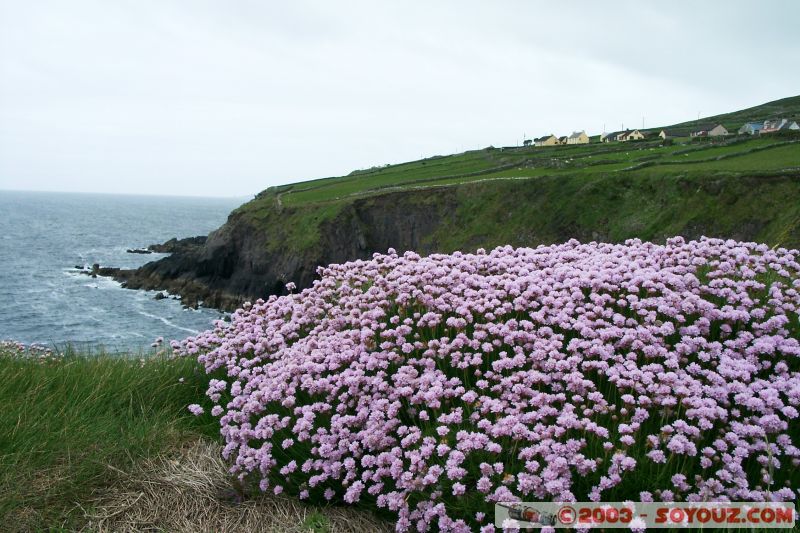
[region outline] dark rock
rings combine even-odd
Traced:
[[[161,292],[157,292],[154,297],[155,300],[161,300],[167,298],[167,296],[165,293]]]
[[[101,267],[98,263],[93,264],[91,269],[86,269],[82,268],[78,271],[83,274],[91,276],[93,278],[97,278],[98,276],[105,277],[112,277],[116,279],[120,279],[125,277],[127,271],[114,267]]]
[[[156,252],[157,253],[172,253],[185,252],[202,247],[208,238],[205,236],[196,236],[182,239],[174,238],[160,244],[153,244],[147,247],[148,253]]]

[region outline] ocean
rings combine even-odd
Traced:
[[[116,282],[107,278],[94,278],[77,272],[76,266],[102,265],[131,268],[159,258],[165,254],[129,254],[126,250],[163,242],[174,237],[180,238],[206,234],[223,224],[229,213],[246,199],[226,199],[0,191],[0,339],[60,347],[71,344],[77,347],[115,351],[147,350],[156,337],[178,340],[207,328],[223,314],[211,309],[186,309],[175,299],[154,300],[155,292],[124,289]]]

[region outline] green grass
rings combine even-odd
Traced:
[[[614,154],[614,159],[607,163],[585,166],[586,160],[566,162],[560,167],[532,167],[518,166],[494,172],[487,172],[477,176],[463,176],[427,179],[409,185],[405,188],[452,185],[503,178],[519,178],[564,175],[590,177],[609,175],[623,171],[636,170],[646,176],[662,176],[677,175],[690,171],[718,171],[759,172],[785,169],[800,166],[800,143],[788,144],[773,140],[757,138],[751,141],[730,145],[704,146],[700,149],[684,154],[675,155],[676,149],[672,147],[655,149],[653,154],[648,153],[648,149],[634,148],[627,152]],[[644,163],[641,158],[648,158],[643,168],[634,168],[637,164]],[[719,157],[724,159],[709,161]],[[369,194],[368,190],[362,194]]]
[[[722,176],[711,178],[703,173],[672,176],[646,175],[642,173],[620,173],[613,176],[550,176],[521,180],[511,180],[467,184],[455,190],[456,212],[429,239],[425,247],[445,251],[492,247],[507,244],[518,246],[560,242],[573,237],[585,242],[593,240],[616,242],[635,237],[659,242],[672,235],[683,234],[690,237],[727,235],[732,237],[753,236],[759,241],[796,247],[800,244],[800,202],[787,202],[786,198],[800,198],[800,181],[793,176],[738,177]]]
[[[235,211],[234,219],[243,220],[261,234],[265,248],[276,257],[292,257],[309,264],[323,264],[332,244],[341,245],[360,231],[368,245],[377,228],[369,217],[440,218],[433,230],[424,230],[413,247],[422,253],[504,245],[529,246],[558,242],[574,237],[583,240],[662,239],[673,234],[723,236],[790,246],[800,245],[800,138],[778,136],[705,141],[663,146],[656,142],[510,150],[487,150],[457,157],[459,170],[469,161],[484,171],[456,176],[445,163],[451,158],[441,157],[434,160],[442,175],[414,171],[422,162],[375,170],[337,180],[331,179],[271,189]],[[485,159],[493,159],[493,170],[486,170]],[[357,179],[367,180],[358,188]],[[380,182],[378,189],[367,185]]]
[[[330,533],[331,529],[331,524],[327,517],[318,512],[311,512],[303,522],[302,525],[304,529],[312,533]]]
[[[733,142],[723,145],[718,144],[700,145],[695,149],[691,151],[683,150],[675,150],[672,158],[684,161],[692,161],[705,159],[738,153],[746,149],[760,148],[777,144],[776,138],[762,137],[745,138],[746,140],[742,142]],[[676,152],[685,152],[683,153],[674,153]]]
[[[149,357],[144,365],[137,359],[104,355],[85,357],[68,354],[62,361],[42,362],[0,355],[0,471],[0,516],[10,529],[37,530],[61,527],[72,529],[80,524],[83,514],[78,504],[84,505],[93,493],[107,486],[139,460],[179,446],[188,439],[202,435],[217,436],[218,426],[210,416],[194,417],[187,412],[186,406],[202,398],[205,390],[205,376],[197,371],[197,362],[190,360],[171,360]]]
[[[735,171],[739,172],[780,170],[790,168],[800,168],[800,143],[794,143],[783,145],[772,144],[766,147],[767,149],[746,153],[742,151],[726,153],[729,157],[716,161],[699,161],[695,163],[687,163],[676,165],[670,170],[719,171]]]
[[[385,167],[341,177],[304,182],[268,191],[242,209],[256,211],[272,206],[301,207],[394,191],[473,182],[505,177],[532,177],[550,175],[593,176],[621,172],[642,166],[649,169],[648,175],[676,175],[686,170],[765,171],[800,166],[800,143],[781,137],[748,137],[722,139],[714,142],[697,141],[664,146],[658,141],[535,148],[488,149]],[[759,152],[766,149],[770,154]]]

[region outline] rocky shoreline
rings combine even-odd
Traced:
[[[187,279],[169,278],[163,270],[155,267],[172,256],[158,260],[152,261],[136,269],[127,269],[97,264],[93,264],[91,268],[74,266],[80,273],[93,277],[109,277],[121,283],[122,287],[131,289],[152,290],[160,291],[153,298],[159,300],[168,298],[172,295],[181,301],[184,306],[194,308],[201,306],[216,308],[224,310],[231,304],[221,304],[220,300],[206,301],[207,293],[204,287]],[[193,260],[207,240],[207,236],[196,236],[182,239],[173,238],[163,243],[151,244],[145,248],[127,249],[127,253],[142,254],[162,253],[175,254],[179,256],[172,260],[184,264]]]
[[[451,190],[444,189],[425,193],[426,201],[420,204],[416,193],[393,193],[355,201],[344,207],[335,217],[320,224],[318,245],[302,249],[290,249],[284,244],[275,244],[287,230],[286,218],[291,209],[271,209],[266,220],[255,221],[243,213],[234,211],[224,225],[206,237],[191,237],[148,246],[149,251],[171,254],[135,269],[125,269],[101,265],[86,273],[114,278],[125,288],[164,291],[179,298],[185,306],[194,308],[201,306],[227,311],[235,310],[245,302],[286,293],[285,285],[291,281],[300,289],[309,287],[317,277],[317,266],[369,258],[373,252],[394,248],[399,251],[412,250],[424,253],[437,252],[438,242],[428,239],[455,210],[455,197]],[[263,231],[268,226],[272,232]]]

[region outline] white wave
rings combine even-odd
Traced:
[[[62,274],[66,277],[79,280],[91,280],[91,285],[83,285],[92,288],[101,288],[105,289],[112,288],[121,288],[121,283],[110,277],[102,276],[97,276],[96,278],[92,278],[84,272],[71,268],[62,268]]]
[[[180,326],[177,325],[165,318],[161,316],[156,315],[140,310],[139,309],[139,314],[155,319],[159,320],[168,326],[180,330],[190,333],[194,334],[198,334],[200,330],[196,330]]]

